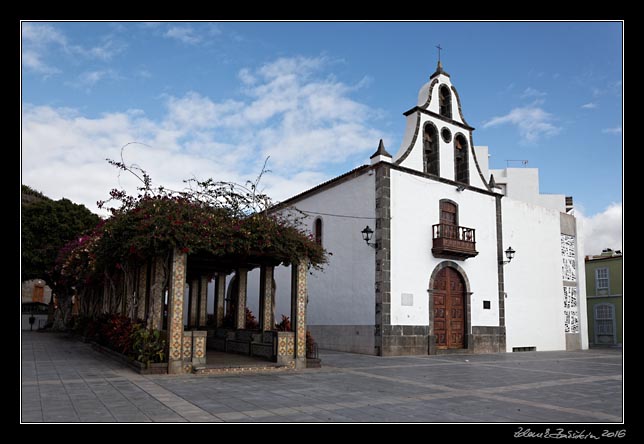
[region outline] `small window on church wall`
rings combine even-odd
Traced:
[[[424,167],[425,173],[436,175],[439,175],[439,145],[437,128],[432,123],[426,123],[423,134],[423,149]]]
[[[469,184],[469,176],[468,153],[468,146],[465,138],[462,134],[458,134],[454,139],[454,152],[455,174],[455,181]]]
[[[440,115],[452,119],[451,98],[451,93],[449,89],[446,85],[442,85],[439,90],[439,111]]]
[[[318,245],[322,245],[322,222],[321,218],[317,218],[315,221],[314,230],[315,241]]]

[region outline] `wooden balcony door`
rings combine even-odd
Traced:
[[[458,225],[457,218],[457,206],[453,203],[446,201],[440,201],[440,223],[444,224],[453,225]]]
[[[459,273],[453,268],[447,267],[439,271],[434,283],[433,294],[433,318],[434,333],[436,340],[436,345],[438,349],[455,349],[464,348],[465,320],[465,287],[463,279]]]

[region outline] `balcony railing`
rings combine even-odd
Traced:
[[[432,254],[436,257],[464,260],[470,257],[475,257],[478,253],[476,249],[475,229],[447,224],[436,224],[432,226],[433,232],[433,243]]]

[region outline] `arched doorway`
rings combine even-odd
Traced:
[[[466,281],[458,270],[449,266],[445,266],[436,272],[432,279],[432,304],[431,311],[433,326],[433,335],[435,339],[435,347],[439,350],[467,348],[466,338],[468,317],[467,312],[467,288]]]

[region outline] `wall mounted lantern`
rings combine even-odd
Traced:
[[[507,260],[508,261],[502,261],[501,263],[504,265],[510,262],[513,258],[516,252],[512,247],[509,247],[506,251],[505,249],[505,253]]]
[[[368,225],[361,231],[363,239],[367,244],[367,245],[371,246],[375,248],[375,243],[369,243],[372,238],[374,232]]]

